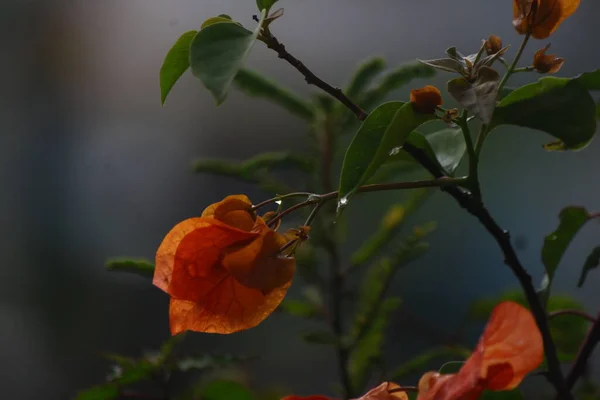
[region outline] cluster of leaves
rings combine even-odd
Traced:
[[[107,400],[134,397],[143,398],[147,396],[153,398],[153,393],[162,392],[167,399],[171,386],[171,381],[176,380],[182,376],[192,376],[195,383],[191,386],[193,390],[183,391],[175,397],[179,400],[192,400],[199,399],[224,400],[228,399],[237,400],[249,400],[256,397],[241,383],[227,378],[223,372],[237,367],[250,359],[229,355],[219,355],[205,354],[197,356],[185,355],[179,355],[175,350],[177,345],[184,339],[185,335],[178,335],[171,338],[164,343],[158,351],[148,352],[138,359],[115,354],[108,354],[104,357],[112,363],[105,383],[101,384],[80,392],[75,400]]]

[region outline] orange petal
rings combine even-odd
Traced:
[[[245,287],[228,275],[206,293],[202,302],[198,303],[171,298],[170,307],[170,321],[171,333],[174,335],[187,330],[209,333],[227,334],[255,327],[273,312],[281,302],[290,286],[291,281],[265,295],[258,290]]]
[[[542,337],[540,333],[535,320],[529,310],[516,303],[507,301],[501,303],[494,309],[478,346],[482,349],[483,357],[481,366],[482,378],[487,381],[486,388],[493,390],[509,390],[517,387],[526,375],[535,369],[542,363],[544,354]]]
[[[457,374],[447,374],[443,375],[433,371],[423,375],[419,382],[419,395],[417,400],[475,400],[479,398],[484,389],[478,377],[479,373],[478,362],[468,361]]]
[[[434,86],[428,85],[420,89],[411,90],[410,95],[410,100],[413,104],[413,108],[416,112],[423,113],[435,113],[436,107],[442,105],[442,99],[440,91]]]
[[[372,389],[361,397],[355,400],[408,400],[407,392],[399,391],[393,391],[401,388],[400,386],[392,382],[384,382],[376,387]]]
[[[286,244],[287,240],[284,236],[270,229],[262,222],[260,237],[255,240],[250,244],[232,252],[228,252],[222,260],[222,264],[227,271],[235,277],[239,282],[248,287],[258,289],[266,293],[290,281],[294,275],[296,262],[294,258],[285,256],[280,254],[281,247]]]
[[[576,11],[580,4],[580,0],[513,0],[513,11],[514,13],[513,24],[519,33],[523,34],[530,32],[533,37],[537,39],[544,39],[550,36],[559,27],[562,22]]]
[[[211,217],[243,230],[247,231],[251,230],[255,219],[255,213],[248,211],[252,208],[252,204],[246,195],[230,195],[221,201],[210,205],[202,212],[202,217]]]
[[[153,284],[173,296],[192,301],[198,301],[228,274],[221,266],[219,262],[225,249],[230,246],[250,241],[258,236],[258,233],[247,232],[237,229],[211,218],[191,218],[179,223],[166,235],[157,251],[156,258],[156,266],[153,280]]]
[[[559,27],[562,22],[576,11],[580,4],[580,0],[539,0],[539,7],[532,23],[532,36],[537,39],[544,39],[550,36]]]

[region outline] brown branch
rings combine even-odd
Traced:
[[[577,316],[587,320],[588,321],[592,323],[596,323],[596,318],[582,311],[575,309],[565,309],[563,310],[559,310],[552,312],[549,313],[548,316],[549,319],[552,319],[556,317],[566,315]]]
[[[304,77],[307,83],[318,87],[339,101],[356,115],[359,120],[365,120],[368,114],[346,96],[341,89],[330,85],[317,76],[310,70],[299,60],[290,54],[279,40],[269,32],[265,32],[266,34],[262,38],[267,47],[277,52],[279,58],[283,59],[299,71]]]
[[[569,389],[572,389],[580,376],[584,373],[589,359],[592,354],[595,347],[600,341],[600,314],[599,312],[593,325],[589,331],[568,374],[566,379],[566,383]]]
[[[544,349],[547,359],[549,371],[549,376],[559,395],[562,400],[571,400],[573,397],[565,381],[550,332],[546,311],[538,298],[532,278],[522,265],[511,243],[509,232],[500,227],[480,200],[474,198],[470,192],[457,187],[447,187],[442,189],[453,197],[461,207],[478,219],[495,240],[500,248],[504,256],[504,262],[512,271],[518,280],[525,294],[543,339]],[[277,52],[280,58],[284,59],[298,70],[305,78],[308,83],[314,84],[337,99],[355,114],[359,120],[364,120],[368,115],[365,111],[348,99],[341,90],[333,87],[320,79],[301,62],[290,54],[280,42],[269,33],[269,37],[265,38],[266,45]],[[427,156],[422,150],[405,143],[403,148],[435,177],[440,178],[446,175]]]

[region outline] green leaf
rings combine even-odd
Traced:
[[[597,104],[596,109],[596,118],[599,119],[600,119],[600,104]]]
[[[426,136],[416,131],[411,132],[406,142],[424,151],[432,161],[436,163],[447,175],[452,176],[462,160],[466,151],[466,145],[461,128],[446,128],[431,133]],[[420,166],[411,155],[401,149],[403,147],[398,147],[391,150],[388,163],[400,162],[405,163],[410,163]]]
[[[578,287],[582,287],[589,272],[593,269],[600,267],[600,246],[594,248],[587,258],[584,264],[579,281],[578,282]]]
[[[460,105],[468,110],[471,114],[476,116],[485,124],[489,124],[492,118],[496,104],[500,79],[500,74],[490,67],[484,66],[479,69],[477,77],[474,83],[471,83],[464,78],[457,78],[448,82],[447,87],[448,91],[457,101]]]
[[[380,106],[369,115],[354,137],[346,152],[342,167],[339,187],[338,206],[338,213],[347,205],[349,197],[378,170],[381,165],[386,162],[390,152],[394,147],[401,146],[408,137],[410,133],[424,123],[436,118],[434,114],[421,114],[414,111],[411,103],[389,102]]]
[[[209,383],[202,388],[199,398],[206,400],[256,400],[256,398],[250,390],[241,384],[233,381],[221,380],[217,380]]]
[[[256,0],[257,7],[259,11],[266,10],[265,13],[268,14],[273,5],[279,0]]]
[[[153,277],[155,267],[154,264],[144,259],[139,259],[118,258],[106,261],[106,268],[111,271],[125,272],[137,274],[144,277]]]
[[[93,387],[81,392],[76,396],[75,400],[108,400],[115,399],[119,397],[119,389],[117,385],[113,384],[106,384]]]
[[[390,380],[397,381],[414,374],[422,374],[425,371],[438,369],[443,361],[450,361],[458,357],[459,357],[461,361],[469,357],[472,351],[470,349],[458,347],[443,347],[441,348],[436,348],[422,353],[397,367],[390,375]],[[432,365],[432,361],[440,361],[437,365]]]
[[[282,107],[290,113],[311,122],[314,118],[314,110],[312,105],[297,97],[287,90],[283,88],[256,72],[245,69],[241,69],[236,76],[234,80],[236,87],[251,97],[263,98]]]
[[[180,36],[179,38],[169,51],[166,56],[161,67],[160,72],[161,104],[164,105],[166,99],[172,88],[178,80],[189,67],[189,59],[190,45],[197,32],[198,31],[189,31]]]
[[[491,129],[506,124],[521,126],[543,131],[560,140],[563,144],[560,150],[578,150],[587,146],[596,132],[596,106],[586,87],[575,79],[544,77],[535,83],[529,84],[515,90],[503,99],[497,106],[491,125]]]
[[[193,39],[190,48],[190,64],[193,75],[200,79],[204,85],[212,94],[217,105],[222,104],[226,97],[228,89],[244,63],[255,43],[265,16],[264,10],[256,29],[252,32],[233,22],[221,22],[210,25],[201,30]]]
[[[227,15],[221,15],[209,18],[205,21],[203,23],[201,26],[201,30],[213,24],[223,22],[233,22],[231,18]],[[241,24],[237,23],[237,24],[241,26]]]
[[[301,335],[302,339],[308,342],[313,344],[332,345],[339,345],[339,340],[332,332],[323,330],[316,330],[318,331],[303,332]]]
[[[230,354],[219,355],[204,354],[197,356],[192,356],[180,359],[176,362],[175,368],[180,371],[185,372],[193,370],[200,371],[205,371],[220,368],[230,367],[232,366],[249,360],[248,358],[235,356]]]
[[[595,71],[583,73],[573,79],[582,85],[588,90],[595,91],[600,90],[600,69]]]
[[[348,98],[353,99],[358,97],[385,68],[385,61],[381,58],[375,57],[365,61],[359,65],[352,78],[348,86],[344,92]]]
[[[546,272],[546,276],[540,292],[543,297],[547,298],[555,273],[560,261],[572,240],[577,233],[591,217],[591,216],[584,207],[567,207],[561,210],[559,217],[561,222],[556,230],[545,237],[541,255],[542,261],[545,267]]]

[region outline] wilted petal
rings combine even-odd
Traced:
[[[482,378],[488,382],[487,387],[491,390],[509,390],[517,387],[526,375],[538,367],[542,362],[544,357],[543,340],[534,318],[529,310],[514,302],[502,302],[493,311],[478,347],[482,348],[483,358],[481,366],[482,370]]]

